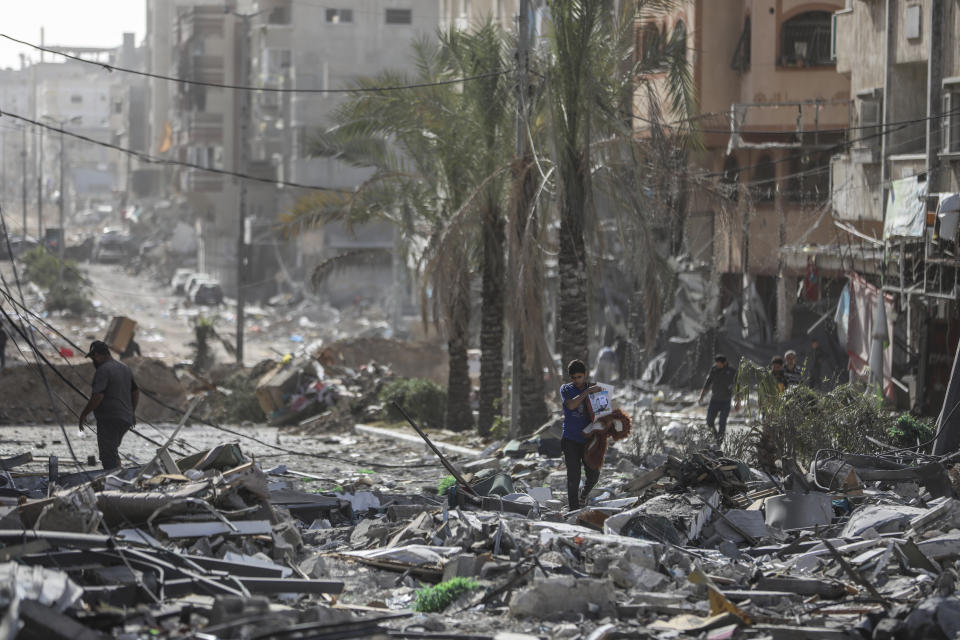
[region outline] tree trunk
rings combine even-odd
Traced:
[[[448,353],[449,367],[447,401],[446,428],[457,431],[464,431],[473,427],[473,418],[470,402],[471,383],[469,377],[468,353],[470,306],[469,270],[461,269],[454,277],[458,280],[455,292],[451,294],[450,308],[448,312]]]
[[[537,188],[532,156],[525,154],[514,167],[514,185],[511,217],[514,226],[509,260],[512,283],[515,288],[519,288],[522,299],[514,303],[510,313],[512,332],[512,383],[514,387],[512,402],[516,402],[516,407],[511,407],[510,437],[515,438],[532,432],[550,417],[544,398],[543,366],[536,355],[539,351],[535,346],[544,333],[543,310],[542,260],[535,245],[537,222],[534,201]]]
[[[559,285],[557,300],[557,348],[561,355],[561,364],[564,368],[571,360],[579,359],[589,364],[587,265],[584,235],[584,217],[586,201],[586,158],[575,150],[564,150],[560,176],[561,190],[558,269]]]
[[[519,413],[519,423],[516,429],[511,429],[511,435],[515,437],[522,437],[533,432],[549,419],[550,415],[545,401],[543,371],[542,364],[536,356],[529,358],[524,348],[522,335],[515,331],[514,344],[514,355],[519,361],[516,369],[519,373],[519,379],[514,383],[519,385],[520,408]]]
[[[505,274],[505,241],[504,224],[499,206],[492,202],[488,207],[483,233],[482,304],[481,327],[480,331],[481,361],[479,400],[478,432],[481,437],[488,437],[496,419],[501,414],[501,402],[503,383],[503,369]]]

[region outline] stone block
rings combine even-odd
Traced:
[[[511,615],[518,618],[544,618],[569,615],[587,615],[594,612],[599,616],[616,615],[615,591],[612,582],[593,579],[578,579],[571,576],[562,576],[541,580],[513,595],[509,608]]]

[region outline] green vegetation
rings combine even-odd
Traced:
[[[419,421],[423,427],[440,428],[444,426],[447,398],[445,389],[436,383],[426,379],[411,378],[394,380],[385,386],[379,394],[379,401],[385,405],[385,418],[394,421],[403,421],[403,417],[392,404],[395,399],[413,419]]]
[[[414,607],[414,611],[425,613],[441,612],[463,595],[480,587],[479,583],[471,579],[463,577],[457,577],[431,587],[424,587],[418,591]]]
[[[45,308],[50,311],[65,310],[78,315],[85,313],[92,309],[87,290],[88,282],[74,261],[64,261],[61,269],[60,260],[40,246],[24,254],[21,259],[24,265],[24,278],[29,281],[46,290]]]
[[[439,482],[437,490],[437,495],[441,496],[445,495],[450,488],[456,484],[456,479],[451,475],[447,475]]]
[[[925,444],[934,437],[936,431],[933,423],[922,420],[910,414],[902,414],[897,418],[895,423],[887,431],[887,436],[891,444],[900,447],[914,447]]]
[[[882,398],[865,392],[862,386],[855,384],[843,384],[826,393],[801,385],[778,392],[772,377],[766,369],[750,363],[741,364],[737,385],[737,398],[744,400],[752,389],[758,391],[759,421],[762,426],[762,438],[757,428],[728,440],[732,450],[741,451],[760,440],[760,456],[792,457],[803,463],[810,461],[818,450],[831,448],[849,452],[870,453],[881,449],[877,442],[899,447],[915,447],[933,437],[933,426],[906,414],[901,415],[886,409]]]

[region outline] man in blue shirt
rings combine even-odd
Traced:
[[[571,511],[580,508],[581,503],[585,503],[589,493],[599,480],[599,470],[592,469],[585,463],[585,438],[582,430],[590,424],[585,405],[589,394],[601,391],[599,385],[588,386],[586,378],[586,365],[580,360],[573,360],[567,367],[572,382],[562,385],[561,390],[564,416],[561,446],[564,456],[567,473],[568,504]],[[584,470],[586,478],[583,489],[578,493],[581,477],[581,466]]]

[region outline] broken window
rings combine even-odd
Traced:
[[[776,185],[775,166],[769,154],[763,154],[755,164],[751,186],[751,192],[755,201],[760,202],[769,202],[774,201]]]
[[[784,22],[781,28],[781,44],[778,65],[788,67],[805,67],[825,65],[834,65],[835,61],[831,59],[831,13],[827,11],[810,11],[798,15]]]
[[[737,202],[739,197],[739,165],[735,157],[731,155],[727,157],[724,163],[723,174],[721,178],[722,194],[728,198],[733,202]]]
[[[750,66],[751,46],[751,20],[749,15],[745,17],[743,29],[737,44],[731,63],[731,69],[742,72],[749,70]]]
[[[813,150],[802,150],[793,153],[790,163],[790,176],[785,196],[791,202],[807,204],[813,204],[823,202],[829,194],[830,168],[830,153]]]

